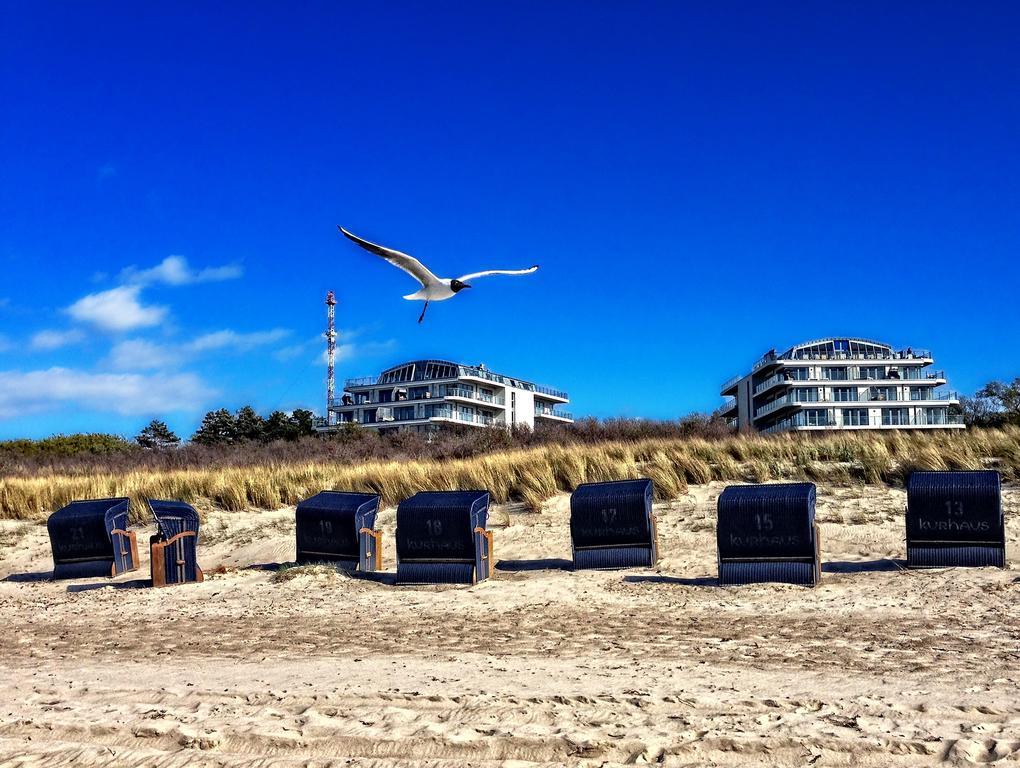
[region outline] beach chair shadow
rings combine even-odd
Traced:
[[[714,577],[685,578],[659,575],[630,575],[623,578],[624,583],[633,583],[637,584],[642,583],[667,584],[697,587],[714,586],[718,586],[718,579]]]
[[[501,560],[497,562],[495,568],[499,570],[511,572],[519,572],[549,570],[573,570],[573,564],[570,560],[558,558],[548,558],[546,559],[522,560]]]
[[[379,571],[372,571],[350,570],[338,566],[334,563],[320,563],[325,566],[335,566],[339,572],[354,579],[364,580],[391,586],[396,584],[396,574]],[[263,571],[273,573],[280,571],[284,567],[301,567],[295,560],[282,563],[273,562],[245,565],[241,570]],[[315,562],[309,565],[317,565]]]
[[[119,590],[128,589],[146,589],[151,587],[152,583],[150,579],[132,579],[132,580],[120,582],[108,582],[89,584],[72,584],[67,586],[67,593],[79,593],[96,590],[110,588]]]
[[[29,583],[47,581],[53,580],[53,571],[46,571],[44,572],[31,572],[11,574],[5,577],[2,581],[6,582],[25,583]]]
[[[906,561],[884,558],[867,561],[831,561],[822,563],[822,573],[854,573],[899,571],[906,569]]]

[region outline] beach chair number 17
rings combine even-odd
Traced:
[[[952,517],[962,517],[964,514],[964,505],[962,501],[957,501],[947,500],[945,503],[947,514]]]
[[[612,524],[615,520],[618,511],[614,508],[608,508],[601,510],[604,524],[608,525]]]
[[[756,525],[759,532],[770,532],[773,528],[773,523],[771,513],[756,513],[755,516]]]

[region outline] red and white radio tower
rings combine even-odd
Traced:
[[[333,291],[329,291],[326,296],[327,314],[328,321],[325,336],[327,340],[327,360],[328,364],[327,377],[327,425],[333,425],[334,415],[331,409],[335,396],[335,360],[336,346],[335,313],[336,299]]]

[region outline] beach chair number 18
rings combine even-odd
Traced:
[[[947,514],[952,517],[962,517],[964,514],[964,505],[962,501],[957,501],[947,500],[945,503]]]
[[[435,520],[427,520],[425,523],[430,536],[437,537],[442,536],[442,521],[437,519]]]
[[[771,513],[756,513],[755,516],[756,525],[759,532],[770,532],[773,528],[773,523]]]

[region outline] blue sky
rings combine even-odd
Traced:
[[[719,405],[718,386],[769,348],[844,333],[932,349],[956,389],[970,393],[989,379],[1020,375],[1017,253],[1020,242],[1020,51],[1015,42],[1020,10],[1012,3],[445,3],[270,3],[7,3],[0,38],[0,438],[92,429],[130,434],[155,416],[187,435],[210,407],[323,408],[323,294],[337,291],[342,350],[338,377],[366,375],[403,360],[431,356],[462,360],[569,390],[577,414],[673,417]],[[533,277],[487,279],[415,322],[420,306],[400,299],[415,287],[408,277],[338,237],[336,225],[417,256],[441,274],[541,264]]]

